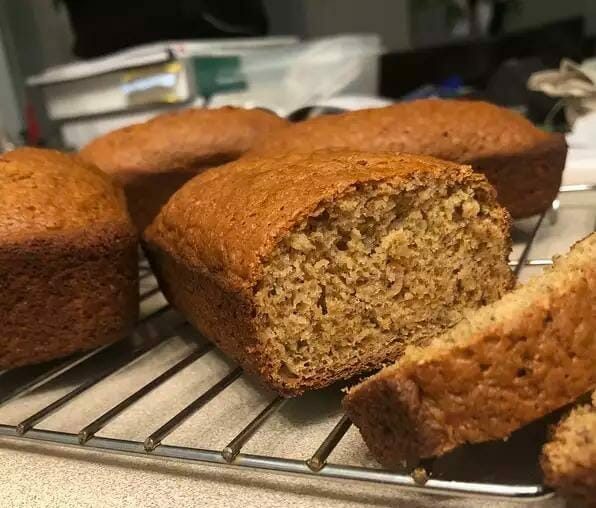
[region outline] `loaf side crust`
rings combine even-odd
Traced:
[[[596,342],[593,337],[596,326],[596,266],[592,263],[573,278],[573,282],[563,289],[557,288],[534,299],[517,312],[506,322],[495,321],[464,341],[442,344],[440,336],[428,349],[408,351],[401,360],[350,390],[343,403],[350,417],[360,430],[365,441],[378,460],[387,467],[398,468],[415,464],[419,459],[441,455],[460,445],[505,438],[513,431],[528,423],[572,402],[596,385]]]
[[[505,108],[479,101],[424,99],[383,107],[315,118],[291,126],[267,137],[249,153],[261,155],[332,148],[418,153],[467,164],[486,174],[497,190],[500,203],[509,209],[514,218],[526,217],[547,209],[558,192],[566,156],[567,148],[564,136],[541,131],[520,115]]]
[[[251,292],[227,290],[223,288],[220,280],[203,270],[196,270],[175,257],[157,249],[147,248],[147,254],[161,290],[170,304],[181,312],[200,333],[213,342],[232,359],[241,364],[246,371],[261,380],[263,384],[287,396],[293,396],[297,393],[277,384],[272,375],[275,368],[274,360],[268,356],[258,339],[255,320],[256,310],[251,299]]]
[[[138,317],[138,285],[137,238],[128,231],[113,229],[95,233],[95,238],[74,234],[60,239],[37,239],[24,243],[0,246],[0,273],[1,283],[0,313],[3,317],[3,331],[0,340],[0,368],[10,368],[43,362],[119,340],[131,333]]]
[[[596,505],[596,392],[593,396],[593,403],[580,406],[574,409],[553,429],[551,439],[544,446],[540,461],[546,484],[556,489],[564,496],[581,499],[592,506]]]
[[[567,148],[565,137],[561,134],[553,134],[520,154],[503,154],[495,156],[474,158],[468,161],[475,169],[482,172],[495,187],[497,191],[499,202],[508,209],[512,216],[516,218],[528,217],[542,212],[550,208],[557,196],[562,182],[562,175],[566,160]]]
[[[0,336],[0,369],[42,362],[118,340],[131,332],[138,315],[138,294],[137,235],[126,209],[123,192],[106,174],[73,156],[49,150],[26,148],[0,155],[0,314],[2,318],[2,332]]]
[[[261,141],[271,133],[286,126],[288,122],[272,113],[257,109],[246,109],[227,106],[215,109],[192,108],[161,114],[145,122],[117,129],[92,141],[80,151],[80,156],[85,160],[96,165],[105,172],[118,175],[137,172],[144,173],[166,173],[174,170],[196,172],[197,168],[212,166],[235,159],[251,148],[255,142]]]
[[[155,172],[123,171],[116,176],[123,185],[129,211],[137,229],[141,233],[149,226],[161,209],[173,194],[183,185],[207,167],[200,166],[189,169],[167,171],[169,172]],[[222,163],[227,161],[222,159]]]
[[[287,122],[273,114],[262,110],[224,107],[217,109],[194,108],[162,114],[146,122],[118,129],[94,140],[81,150],[80,156],[116,178],[124,187],[130,212],[137,229],[141,232],[149,225],[172,194],[187,181],[205,169],[226,163],[238,158],[258,142],[273,132],[286,126]]]

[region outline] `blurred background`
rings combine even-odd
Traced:
[[[592,0],[243,0],[92,1],[86,0],[0,0],[0,127],[5,142],[77,148],[95,136],[119,126],[144,119],[165,109],[193,105],[217,106],[227,104],[269,108],[298,120],[314,113],[381,105],[391,101],[436,95],[478,97],[517,109],[548,129],[567,130],[576,119],[592,109],[594,65],[592,60],[596,30],[596,3]],[[579,91],[564,89],[570,78],[584,82]],[[545,76],[539,72],[549,69],[558,70]],[[528,87],[528,80],[538,72],[538,76]]]

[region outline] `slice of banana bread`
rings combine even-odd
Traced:
[[[482,175],[473,173],[469,167],[422,156],[334,151],[242,160],[202,173],[178,191],[144,234],[152,261],[166,297],[200,330],[245,367],[283,395],[295,395],[378,367],[400,355],[407,344],[420,343],[458,322],[465,311],[500,297],[511,286],[512,276],[506,261],[510,246],[508,213],[496,203],[494,190]]]
[[[343,403],[370,448],[380,462],[389,467],[399,467],[415,463],[418,459],[440,455],[460,445],[505,438],[516,429],[573,401],[596,385],[596,232],[575,245],[567,256],[557,259],[552,268],[494,303],[472,313],[449,331],[435,339],[427,348],[410,348],[400,361],[351,389]]]
[[[592,396],[592,404],[581,405],[576,408],[555,427],[551,439],[544,447],[541,462],[546,484],[554,488],[566,497],[578,498],[588,503],[592,506],[596,506],[596,391]]]

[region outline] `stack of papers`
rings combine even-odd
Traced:
[[[90,77],[114,71],[164,62],[173,59],[190,57],[208,54],[213,55],[237,54],[240,49],[244,52],[257,49],[288,46],[298,42],[297,37],[287,36],[282,37],[252,38],[242,38],[211,41],[175,41],[155,43],[139,46],[114,53],[104,57],[48,68],[41,74],[28,78],[27,84],[32,86],[53,84]]]

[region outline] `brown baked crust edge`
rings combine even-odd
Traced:
[[[279,129],[285,128],[289,123],[284,119],[271,112],[256,108],[247,109],[233,106],[224,106],[219,108],[186,108],[167,111],[142,122],[122,127],[95,138],[80,150],[79,155],[84,159],[110,174],[115,175],[135,170],[143,173],[192,170],[192,168],[219,165],[221,160],[235,160],[262,139]]]
[[[469,161],[474,169],[484,174],[497,190],[498,202],[509,210],[513,218],[524,218],[547,211],[558,194],[567,155],[567,146],[565,138],[562,134],[551,134],[545,141],[522,153],[516,154],[500,154],[492,157],[478,158]]]
[[[384,370],[351,389],[343,401],[344,408],[361,433],[366,443],[379,462],[392,469],[415,465],[419,459],[441,455],[460,445],[505,438],[516,429],[573,401],[596,385],[596,373],[593,362],[596,357],[596,343],[593,336],[596,325],[593,303],[596,298],[596,267],[586,267],[585,274],[577,277],[573,286],[538,300],[514,323],[497,324],[474,337],[464,345],[447,348],[423,360],[410,362],[407,355],[395,365]]]
[[[146,242],[144,248],[162,292],[170,304],[182,313],[197,330],[243,367],[249,373],[274,390],[287,396],[292,396],[297,394],[276,384],[271,374],[273,367],[271,361],[267,358],[258,341],[254,321],[255,311],[248,293],[243,290],[226,290],[221,283],[205,271],[193,269],[174,257]]]
[[[596,406],[586,405],[575,408],[556,425],[551,428],[551,439],[544,445],[540,459],[540,463],[544,476],[544,480],[546,484],[556,489],[561,495],[586,502],[591,506],[596,506],[596,435],[592,433],[592,443],[586,445],[581,452],[589,454],[589,458],[581,458],[573,455],[574,450],[566,449],[569,445],[566,434],[576,432],[572,427],[574,423],[580,423],[584,414],[592,421],[596,414]],[[565,464],[561,465],[561,454],[566,455]],[[596,393],[593,400],[596,402]]]
[[[3,317],[3,332],[0,338],[0,368],[10,368],[43,362],[112,342],[123,338],[132,331],[138,316],[138,239],[129,222],[118,225],[90,226],[91,232],[49,234],[44,238],[22,239],[11,244],[0,245],[0,313]]]
[[[175,168],[158,172],[140,171],[115,171],[112,175],[122,186],[125,192],[128,211],[139,235],[149,226],[173,194],[188,181],[200,173],[212,167],[211,165],[201,165],[190,168],[180,169]],[[230,162],[229,158],[213,158],[213,166]]]

